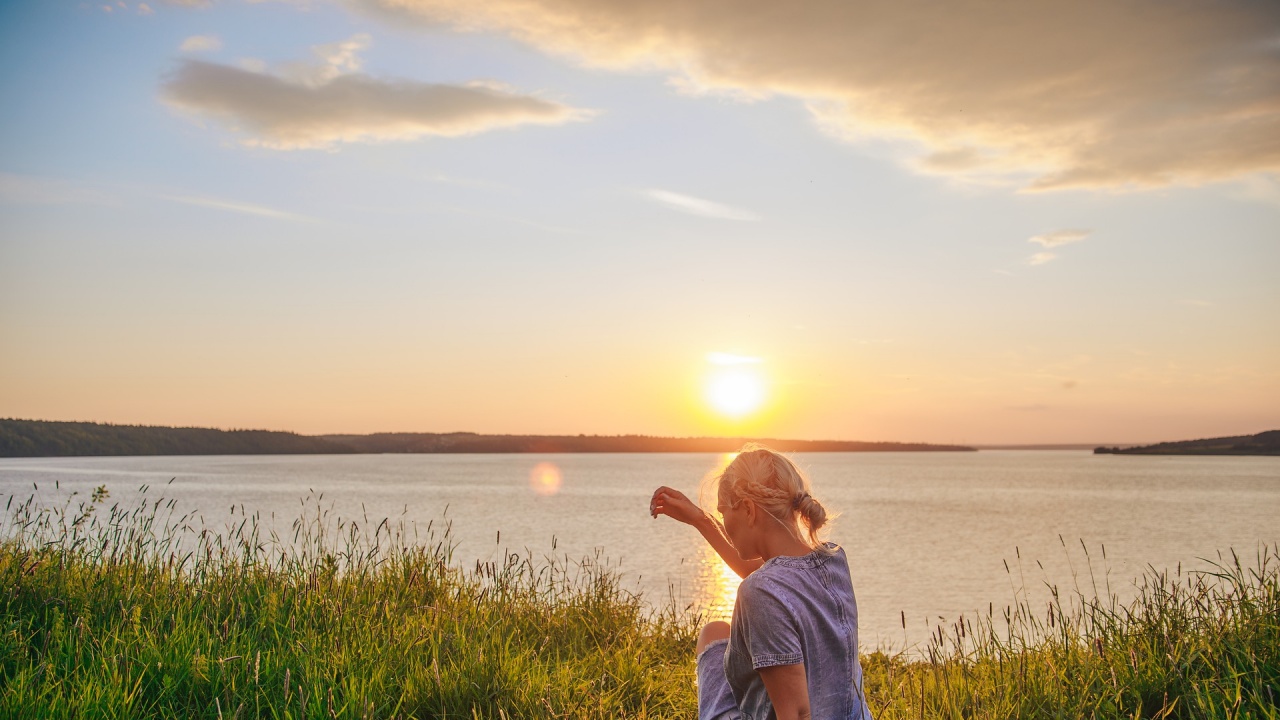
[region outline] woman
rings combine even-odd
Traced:
[[[662,514],[697,528],[724,561],[743,578],[730,623],[714,622],[704,627],[696,644],[700,720],[799,718],[871,720],[862,691],[862,672],[858,658],[856,605],[845,551],[834,544],[819,542],[817,534],[827,520],[825,508],[811,495],[808,481],[788,458],[765,448],[748,444],[719,475],[711,477],[721,521],[692,503],[685,495],[669,487],[659,487],[651,497],[651,516]]]

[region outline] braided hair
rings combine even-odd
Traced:
[[[791,521],[796,518],[803,524],[808,536],[807,540],[798,538],[814,549],[824,548],[818,533],[831,519],[822,504],[812,496],[809,480],[790,459],[783,455],[755,443],[747,443],[723,471],[708,478],[711,491],[716,492],[723,486],[732,497],[750,499],[760,508],[790,530],[794,525]]]

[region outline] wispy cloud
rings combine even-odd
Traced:
[[[1052,248],[1078,242],[1083,240],[1091,234],[1092,230],[1066,229],[1039,235],[1029,238],[1028,242],[1041,245],[1046,248]]]
[[[685,92],[705,91],[754,99],[780,93],[803,99],[822,128],[843,139],[906,138],[924,150],[914,165],[924,172],[970,177],[1006,174],[1036,191],[1070,188],[1135,188],[1209,182],[1280,169],[1280,104],[1275,102],[1280,63],[1275,47],[1280,11],[1275,3],[1246,0],[1170,5],[1162,0],[1080,0],[1068,3],[995,3],[966,0],[941,4],[889,1],[801,3],[780,14],[776,0],[692,3],[681,0],[348,0],[384,17],[504,32],[545,51],[609,70],[662,70]]]
[[[206,52],[219,50],[222,46],[220,38],[214,35],[194,35],[186,38],[180,46],[180,50],[184,52]]]
[[[1027,242],[1037,244],[1045,248],[1057,248],[1062,246],[1079,242],[1087,238],[1093,230],[1081,229],[1065,229],[1030,237]],[[1043,265],[1058,258],[1057,254],[1046,250],[1034,254],[1026,261],[1030,265]]]
[[[317,218],[260,205],[215,197],[158,191],[153,188],[139,187],[126,184],[111,184],[111,189],[121,194],[108,193],[89,183],[59,179],[0,173],[0,204],[13,205],[118,205],[123,202],[157,199],[189,205],[292,222],[314,223],[321,222]]]
[[[0,173],[0,203],[19,205],[103,204],[112,203],[113,197],[89,185],[62,179],[4,173]]]
[[[706,356],[707,362],[718,365],[733,365],[758,364],[762,362],[762,358],[734,354],[721,352],[711,352]]]
[[[157,197],[169,201],[231,212],[294,222],[312,223],[319,222],[316,218],[249,203],[200,196],[161,195]]]
[[[289,64],[273,74],[187,59],[162,86],[162,98],[172,106],[195,115],[215,119],[241,135],[244,144],[279,149],[327,148],[342,143],[414,140],[425,136],[464,136],[498,128],[532,124],[552,125],[587,119],[592,113],[542,98],[492,88],[489,84],[465,85],[432,84],[406,80],[383,80],[361,73],[358,52],[369,44],[368,36],[358,35],[345,42],[313,47],[318,62]]]
[[[504,189],[511,189],[507,185],[489,180],[453,176],[443,173],[432,173],[418,176],[425,181],[433,183],[463,187],[495,190]]]
[[[755,213],[701,198],[659,189],[644,190],[644,196],[663,204],[686,213],[713,218],[740,221],[757,221],[761,218]]]

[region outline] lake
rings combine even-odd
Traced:
[[[1039,599],[1048,584],[1091,591],[1093,579],[1125,598],[1144,569],[1203,569],[1233,548],[1249,564],[1261,545],[1280,541],[1280,457],[1095,456],[1087,451],[1010,451],[957,453],[803,453],[793,456],[813,480],[814,494],[838,517],[829,538],[845,546],[853,569],[863,647],[904,648],[922,642],[937,624],[1012,604],[1020,586]],[[737,580],[709,551],[696,531],[663,517],[650,519],[647,504],[654,487],[665,484],[696,496],[701,478],[726,460],[715,454],[569,454],[561,455],[397,455],[135,457],[0,459],[0,495],[52,503],[106,484],[113,502],[132,503],[142,485],[149,485],[148,498],[176,498],[179,513],[198,509],[209,527],[225,527],[232,504],[271,519],[284,536],[311,492],[323,493],[323,506],[344,517],[401,518],[422,527],[450,518],[459,564],[502,558],[504,549],[578,558],[600,553],[655,606],[673,600],[721,617],[731,610]]]

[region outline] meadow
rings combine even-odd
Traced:
[[[502,559],[462,567],[454,559],[447,520],[420,528],[392,519],[340,518],[325,510],[323,496],[308,499],[285,537],[249,514],[220,529],[203,527],[192,515],[175,515],[173,501],[146,499],[131,507],[112,504],[104,489],[51,506],[10,498],[0,539],[0,716],[15,718],[690,718],[696,716],[693,651],[700,618],[688,607],[658,607],[622,587],[621,578],[603,559],[506,554]],[[1280,548],[1262,546],[1247,561],[1229,553],[1210,572],[1148,571],[1131,601],[1121,603],[1083,546],[1084,560],[1071,589],[1052,588],[1052,602],[1035,606],[1028,600],[939,626],[928,644],[908,652],[871,651],[863,656],[868,700],[877,718],[1280,718]]]

